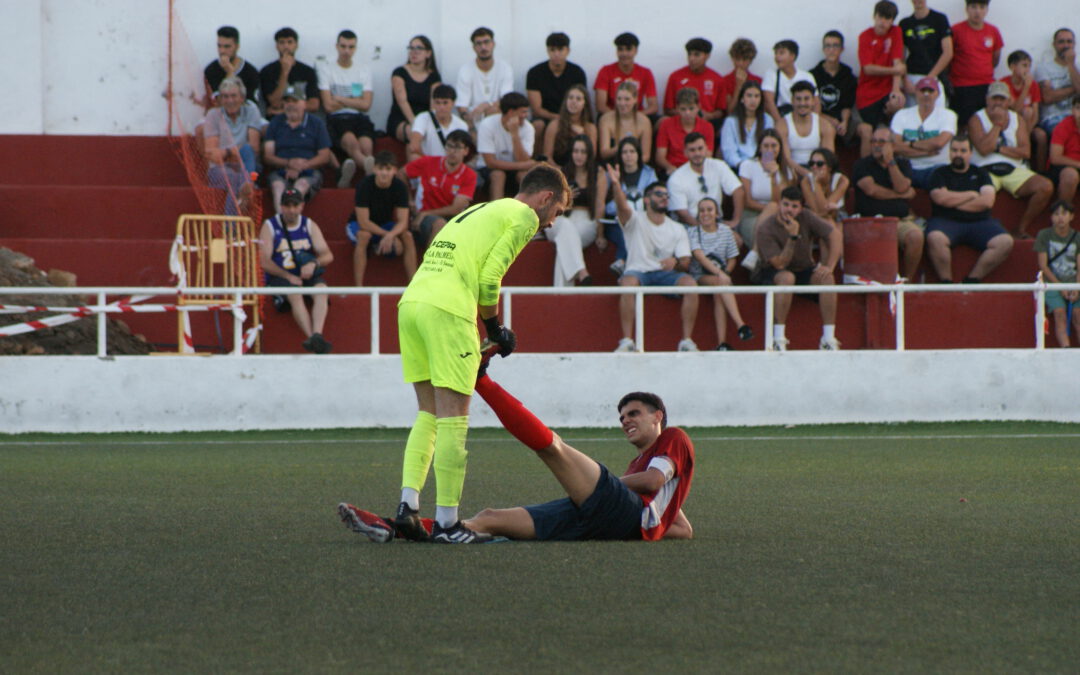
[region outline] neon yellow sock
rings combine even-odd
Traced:
[[[468,416],[440,418],[436,421],[437,429],[435,444],[434,466],[436,477],[436,506],[455,507],[459,505],[465,476],[467,451],[465,445],[468,429]]]
[[[437,430],[436,418],[433,414],[423,411],[419,411],[408,437],[404,453],[402,475],[402,487],[421,491],[425,483],[435,450],[435,443]]]

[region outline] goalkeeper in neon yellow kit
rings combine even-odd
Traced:
[[[511,263],[541,227],[547,227],[565,209],[571,192],[561,171],[543,163],[524,175],[517,196],[475,205],[451,220],[430,243],[419,268],[398,304],[398,326],[404,380],[414,384],[419,410],[408,438],[404,454],[401,500],[395,518],[395,528],[410,540],[430,540],[418,518],[419,496],[433,459],[436,479],[436,515],[430,541],[445,543],[474,543],[484,538],[459,523],[458,508],[465,476],[469,405],[480,360],[480,342],[476,321],[478,311],[489,339],[499,347],[499,353],[506,357],[515,349],[516,337],[497,320],[500,283]]]

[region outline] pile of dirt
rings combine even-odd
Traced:
[[[0,355],[48,354],[71,355],[92,355],[97,353],[97,320],[95,316],[89,316],[70,323],[9,337],[0,337]],[[61,270],[50,270],[47,274],[36,267],[32,258],[0,246],[0,287],[73,287],[77,285],[75,275]],[[107,346],[109,355],[149,354],[152,346],[140,336],[132,334],[130,329],[124,322],[109,318],[107,322]],[[0,295],[0,305],[30,306],[75,307],[94,303],[95,299],[74,295]],[[51,312],[36,312],[24,314],[0,314],[0,328],[57,315]]]

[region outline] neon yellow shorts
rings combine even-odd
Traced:
[[[412,383],[430,380],[434,386],[446,388],[468,395],[473,392],[480,360],[479,349],[480,341],[476,323],[454,315],[427,303],[415,302],[404,302],[398,306],[398,325],[404,382]]]
[[[1004,176],[999,176],[991,173],[990,176],[995,191],[1005,190],[1015,198],[1021,188],[1029,179],[1037,174],[1031,170],[1025,167],[1017,167],[1010,173]]]

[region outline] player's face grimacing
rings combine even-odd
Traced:
[[[640,401],[633,400],[627,403],[620,411],[620,422],[627,440],[632,444],[638,447],[646,447],[652,444],[661,432],[661,423],[662,413],[658,410],[652,410]]]

